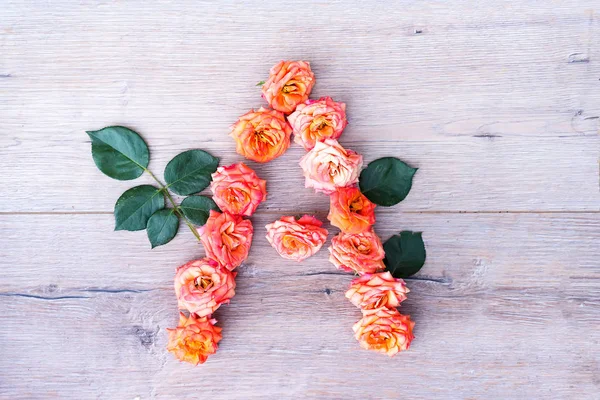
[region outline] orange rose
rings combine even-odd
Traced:
[[[352,281],[350,288],[345,295],[354,305],[364,310],[371,310],[384,307],[391,309],[398,307],[401,302],[406,300],[409,290],[402,279],[395,279],[388,270],[387,272],[372,274],[366,274]]]
[[[305,187],[310,188],[314,188],[316,192],[322,192],[326,194],[332,194],[337,188],[355,185],[358,181],[359,175],[363,160],[361,155],[351,150],[346,150],[334,139],[325,139],[324,141],[315,143],[314,147],[300,160],[300,165],[304,171],[305,181]]]
[[[293,112],[297,105],[307,100],[315,83],[315,78],[308,62],[300,61],[282,61],[271,68],[269,78],[262,87],[262,94],[265,99],[273,109],[286,113]]]
[[[191,313],[188,319],[183,313],[180,313],[180,321],[178,327],[173,329],[167,328],[169,336],[169,341],[167,347],[168,351],[174,353],[175,357],[182,361],[188,362],[196,365],[204,363],[210,355],[214,354],[218,348],[217,344],[222,339],[221,328],[214,326],[216,320],[205,317],[200,318]]]
[[[198,229],[203,244],[208,257],[214,260],[224,267],[231,271],[241,264],[247,257],[251,245],[253,234],[253,228],[250,220],[245,220],[240,216],[235,216],[226,212],[221,213],[211,210],[210,215],[205,225]]]
[[[325,242],[328,234],[327,229],[321,228],[322,222],[312,216],[305,215],[297,221],[293,216],[285,216],[278,220],[270,224],[266,225],[267,233],[267,239],[272,246],[284,258],[297,261],[301,261],[315,254],[322,246]]]
[[[254,171],[243,163],[239,163],[226,167],[219,167],[216,172],[212,174],[212,180],[210,188],[213,193],[213,199],[219,208],[234,215],[251,216],[262,201],[266,200],[266,181],[258,178]]]
[[[351,187],[347,188],[340,188],[330,195],[330,210],[327,218],[330,220],[331,224],[339,228],[343,233],[356,234],[368,231],[375,222],[375,217],[374,210],[376,205],[368,200],[357,187]]]
[[[337,268],[349,272],[355,272],[359,274],[370,273],[374,273],[385,268],[383,261],[385,257],[385,253],[379,237],[371,229],[358,234],[349,234],[341,232],[333,238],[329,248],[330,256],[329,261],[334,264]]]
[[[395,309],[380,308],[376,310],[365,312],[363,314],[363,318],[356,323],[352,328],[355,333],[355,337],[363,348],[383,353],[391,357],[395,355],[399,352],[408,349],[410,344],[414,337],[412,333],[414,325],[409,316],[402,315]]]
[[[235,295],[235,274],[217,264],[214,260],[205,258],[203,259],[191,261],[178,268],[175,276],[174,285],[179,308],[188,310],[190,313],[194,313],[199,317],[209,316],[222,304],[229,303],[230,299]]]
[[[317,141],[322,141],[326,139],[338,139],[347,124],[345,109],[347,105],[335,102],[329,97],[324,97],[318,100],[310,100],[298,105],[296,109],[292,114],[288,116],[288,120],[292,127],[294,135],[294,141],[298,144],[302,145],[307,151],[312,149]]]
[[[278,111],[261,108],[257,111],[252,110],[240,117],[238,121],[232,126],[232,131],[230,135],[236,140],[236,151],[240,154],[249,159],[258,162],[267,162],[280,156],[289,148],[292,129],[286,120],[284,114]]]

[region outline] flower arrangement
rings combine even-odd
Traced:
[[[373,161],[363,170],[363,156],[343,147],[338,141],[347,125],[346,105],[329,97],[309,99],[316,80],[309,63],[304,61],[282,61],[271,68],[268,80],[258,84],[270,108],[261,107],[239,117],[232,127],[230,135],[236,142],[236,151],[249,160],[264,163],[281,156],[290,147],[292,134],[295,142],[307,151],[299,162],[304,174],[306,187],[329,196],[330,207],[327,219],[340,231],[332,240],[329,249],[329,261],[338,269],[358,275],[344,296],[362,312],[362,317],[353,327],[354,335],[361,347],[392,356],[408,348],[413,338],[414,321],[396,310],[410,293],[403,279],[419,271],[424,264],[426,255],[421,233],[404,231],[383,243],[374,230],[376,206],[393,206],[408,196],[416,170],[395,157],[386,157]],[[175,272],[174,289],[180,311],[180,321],[176,328],[168,329],[169,340],[167,349],[182,361],[200,364],[217,351],[222,335],[213,314],[221,305],[229,303],[235,294],[237,268],[247,259],[255,232],[250,217],[267,198],[266,183],[245,162],[219,167],[219,159],[202,150],[189,150],[174,157],[167,165],[164,172],[165,185],[148,169],[149,153],[146,143],[136,132],[122,126],[111,126],[100,130],[87,132],[92,142],[92,156],[98,168],[109,177],[120,180],[132,180],[147,172],[157,185],[140,185],[125,191],[115,204],[115,230],[146,230],[152,248],[169,243],[177,233],[181,219],[204,246],[206,257],[181,265]],[[299,218],[284,216],[266,226],[267,240],[280,256],[286,259],[300,262],[316,254],[325,244],[329,233],[321,221],[309,214]],[[206,188],[210,189],[212,197],[196,195]],[[178,205],[171,194],[186,196]]]

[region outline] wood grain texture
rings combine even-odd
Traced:
[[[5,187],[19,187],[8,196],[0,196],[1,211],[110,211],[116,199],[129,184],[104,181],[89,156],[89,141],[84,131],[121,123],[140,131],[153,150],[151,166],[159,175],[170,158],[185,148],[201,147],[220,155],[226,164],[237,160],[228,128],[241,113],[264,104],[255,85],[279,57],[310,58],[318,78],[314,96],[330,95],[347,103],[350,123],[342,139],[343,144],[364,153],[367,161],[382,155],[398,155],[421,169],[414,182],[419,188],[400,206],[402,210],[503,211],[599,211],[598,164],[600,110],[599,69],[592,60],[598,31],[593,11],[579,1],[549,9],[523,5],[471,7],[469,3],[447,7],[432,5],[401,10],[369,6],[369,21],[377,21],[377,27],[360,23],[364,11],[358,5],[317,3],[313,7],[328,18],[312,20],[309,25],[290,29],[292,3],[283,3],[270,11],[227,4],[217,7],[205,4],[192,10],[169,3],[160,6],[109,4],[79,7],[68,3],[45,6],[10,7],[6,10],[3,54],[0,102],[3,114],[0,120],[0,166],[5,176]],[[303,153],[298,147],[277,162],[258,169],[271,182],[270,210],[287,210],[286,184],[301,187],[301,173],[294,163]],[[303,202],[311,210],[322,203],[305,190]],[[22,170],[44,172],[44,180],[22,174]],[[327,38],[328,45],[314,38],[316,34]]]
[[[415,188],[401,204],[390,210],[397,211],[600,211],[600,203],[598,151],[600,147],[600,134],[595,137],[547,138],[543,139],[527,138],[491,140],[478,138],[456,138],[443,141],[396,141],[392,139],[349,141],[345,138],[339,142],[365,155],[365,163],[383,156],[399,156],[412,166],[419,168],[413,183]],[[80,132],[72,140],[53,147],[51,157],[46,156],[48,149],[40,149],[37,144],[23,145],[10,149],[10,156],[0,160],[8,174],[9,186],[18,187],[8,195],[0,197],[0,208],[5,212],[42,212],[50,210],[57,212],[91,212],[95,211],[112,212],[115,202],[125,190],[135,185],[155,182],[147,175],[134,181],[115,181],[103,175],[92,162],[90,141]],[[305,151],[295,145],[283,156],[265,165],[248,162],[268,184],[268,201],[260,210],[276,212],[313,211],[327,208],[328,199],[304,188],[304,179],[298,163]],[[169,160],[186,148],[187,142],[222,158],[222,166],[244,160],[235,151],[234,141],[201,143],[188,142],[181,135],[179,143],[161,144],[172,139],[151,135],[144,135],[151,147],[151,168],[160,177]],[[20,171],[29,170],[31,163],[44,172],[43,179],[31,178],[24,180]],[[296,194],[297,202],[290,202],[290,191]]]
[[[513,398],[529,398],[544,395],[564,397],[597,393],[600,310],[600,267],[595,246],[600,238],[600,214],[583,214],[477,214],[389,215],[376,226],[383,239],[405,226],[424,230],[429,260],[420,275],[407,281],[412,293],[401,309],[416,319],[416,338],[410,351],[392,359],[360,350],[349,329],[361,314],[343,296],[352,276],[335,271],[324,250],[301,264],[279,259],[262,234],[270,214],[252,218],[258,233],[248,261],[240,268],[236,298],[216,313],[225,334],[219,353],[199,369],[182,365],[165,352],[166,328],[176,324],[176,304],[171,286],[175,267],[193,256],[202,256],[202,250],[185,231],[171,244],[150,252],[143,233],[111,233],[113,221],[109,215],[2,216],[2,237],[9,237],[6,264],[22,262],[24,251],[31,255],[20,271],[7,271],[9,284],[0,295],[2,336],[11,345],[2,350],[12,362],[0,364],[7,398],[36,396],[29,383],[44,381],[42,387],[64,399],[75,386],[88,397],[125,398],[188,398],[199,390],[192,381],[214,382],[203,389],[203,395],[227,398],[337,398],[347,395],[358,398],[395,398],[401,393],[416,393],[421,397],[500,397],[509,389]],[[21,238],[37,228],[42,233],[25,248]],[[390,370],[402,379],[389,379]],[[59,224],[65,228],[61,233],[54,230]]]
[[[76,3],[4,1],[0,10],[0,309],[0,399],[250,399],[543,398],[599,399],[600,387],[600,90],[599,3],[595,0],[536,1],[370,2],[360,1],[198,2],[93,1]],[[151,181],[116,182],[102,175],[93,164],[85,131],[119,123],[138,130],[151,146],[151,169],[160,176],[168,160],[186,148],[203,148],[222,158],[222,165],[240,161],[228,134],[230,124],[250,108],[264,105],[255,83],[265,79],[269,67],[280,59],[309,59],[318,78],[313,97],[328,95],[347,104],[350,123],[340,141],[363,154],[367,162],[381,156],[396,155],[419,169],[410,196],[396,207],[378,210],[376,230],[384,239],[403,229],[423,231],[429,257],[423,271],[407,282],[412,293],[401,309],[417,322],[412,349],[392,359],[361,350],[350,332],[360,313],[343,296],[352,276],[340,273],[328,262],[326,249],[300,264],[278,258],[264,237],[264,225],[284,214],[310,212],[325,220],[328,199],[305,189],[297,162],[304,152],[294,145],[283,157],[266,165],[249,164],[268,182],[269,198],[252,219],[257,233],[250,257],[240,269],[236,298],[216,313],[225,334],[218,353],[200,368],[178,363],[165,351],[167,327],[175,326],[178,317],[171,285],[175,267],[204,253],[183,225],[174,242],[151,251],[144,232],[113,232],[113,203],[126,188]]]

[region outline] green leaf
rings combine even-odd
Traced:
[[[135,132],[127,128],[119,126],[110,126],[97,131],[86,131],[92,142],[92,154],[95,164],[103,173],[112,178],[119,180],[132,180],[142,175],[149,162],[149,151],[147,146],[143,139]]]
[[[416,273],[421,269],[425,262],[426,254],[421,232],[402,231],[399,235],[394,235],[383,244],[386,257],[384,261],[387,270],[396,278],[403,278],[408,277]]]
[[[122,230],[135,231],[145,229],[150,216],[158,210],[164,208],[164,197],[161,190],[151,185],[140,185],[132,188],[123,193],[116,203],[114,208],[115,222],[115,230]]]
[[[208,186],[211,180],[211,174],[215,172],[218,165],[219,159],[204,151],[200,150],[189,150],[174,157],[166,166],[164,175],[168,188],[177,194],[187,196],[199,192]]]
[[[177,233],[179,226],[179,219],[174,209],[163,209],[155,212],[148,220],[146,229],[152,248],[168,243],[174,238]]]
[[[362,192],[371,202],[381,206],[392,206],[403,200],[408,194],[411,188],[413,177],[417,170],[416,168],[412,168],[405,163],[398,159],[393,157],[384,157],[371,162],[361,173],[359,181],[359,185]]]
[[[265,83],[265,81],[261,81],[257,83],[256,86],[262,87]]]
[[[203,226],[206,222],[209,216],[210,210],[220,211],[216,204],[211,198],[204,196],[189,196],[182,201],[180,207],[186,217],[193,223],[198,226]]]

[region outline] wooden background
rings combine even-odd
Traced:
[[[596,0],[532,1],[319,1],[237,2],[125,1],[2,1],[0,15],[0,399],[287,399],[600,398],[600,132],[600,3]],[[201,148],[221,157],[223,165],[239,161],[227,127],[250,108],[263,105],[256,83],[266,78],[269,67],[281,59],[309,59],[318,78],[313,97],[328,95],[347,104],[350,123],[341,139],[343,145],[363,153],[367,162],[382,156],[397,156],[419,169],[410,195],[399,206],[379,210],[376,231],[385,239],[402,229],[423,230],[429,259],[419,275],[407,281],[412,293],[401,309],[417,322],[412,349],[392,359],[360,349],[350,329],[361,313],[343,297],[352,276],[335,271],[324,250],[303,263],[284,261],[267,245],[263,226],[284,214],[306,212],[325,218],[328,200],[305,189],[297,162],[304,152],[297,145],[268,166],[250,163],[268,183],[269,198],[253,218],[257,237],[248,260],[239,270],[237,296],[215,314],[225,333],[218,353],[199,368],[177,362],[166,350],[166,329],[178,323],[172,283],[175,267],[204,253],[184,226],[174,242],[151,251],[144,232],[113,232],[113,204],[125,189],[151,180],[119,182],[102,175],[92,161],[87,131],[121,123],[139,131],[151,146],[151,169],[160,176],[168,160],[185,149]]]

